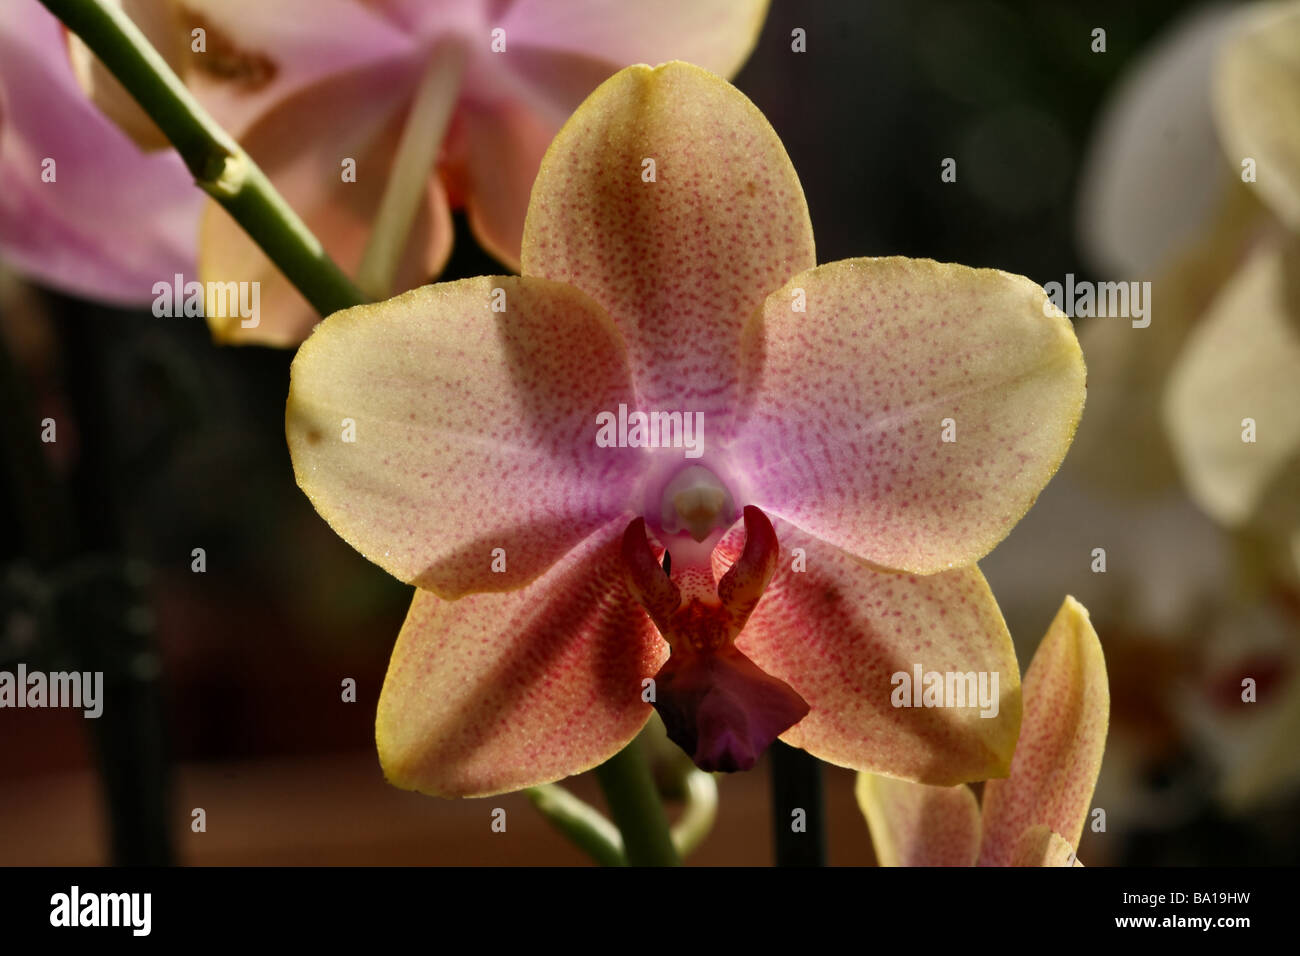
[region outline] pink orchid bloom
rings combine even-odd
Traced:
[[[982,809],[969,786],[936,787],[865,773],[858,777],[857,799],[869,825],[878,860],[884,866],[1061,866],[1080,865],[1075,857],[1102,762],[1109,717],[1109,693],[1104,654],[1085,607],[1067,596],[1035,654],[1023,683],[1024,711],[1022,731],[1007,780],[991,780],[984,785]]]
[[[755,106],[723,79],[686,63],[624,69],[598,88],[565,125],[548,151],[531,196],[522,249],[523,275],[442,283],[328,317],[300,349],[293,365],[286,432],[298,481],[321,515],[362,554],[418,589],[393,655],[376,716],[380,762],[396,785],[444,796],[487,795],[560,778],[599,764],[631,741],[657,707],[674,738],[705,768],[747,768],[775,736],[833,763],[945,785],[1007,773],[1020,722],[1019,670],[1002,616],[975,562],[1011,530],[1060,463],[1082,411],[1085,368],[1070,325],[1032,281],[1002,272],[898,258],[845,260],[817,267],[804,193],[779,139]],[[891,673],[923,667],[1001,675],[996,717],[968,708],[894,708]],[[639,428],[637,414],[659,415],[659,441]]]
[[[0,212],[0,259],[39,281],[68,292],[125,306],[144,304],[153,298],[152,286],[159,278],[186,270],[195,259],[197,217],[204,199],[176,154],[145,155],[87,99],[77,83],[67,55],[63,27],[37,0],[6,0],[0,7]]]
[[[596,85],[629,63],[685,57],[729,76],[748,58],[766,13],[767,0],[674,0],[652,4],[605,0],[273,0],[123,0],[124,6],[217,120],[232,132],[339,265],[376,298],[416,286],[442,271],[452,247],[451,209],[463,206],[478,243],[512,269],[517,268],[528,194],[545,150],[565,118]],[[214,336],[222,342],[297,345],[320,317],[216,201],[209,201],[201,223],[199,277],[203,281],[259,281],[262,319],[253,327],[242,327],[239,315],[208,316]],[[111,81],[100,85],[99,102],[152,147],[160,143]],[[374,261],[369,256],[376,232],[391,248]],[[194,50],[193,30],[204,30],[204,50]]]

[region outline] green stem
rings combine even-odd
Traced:
[[[683,781],[686,792],[684,811],[671,829],[673,842],[680,856],[684,858],[690,855],[710,832],[716,819],[718,803],[718,791],[716,781],[711,774],[693,768]]]
[[[528,788],[525,792],[536,809],[541,813],[561,832],[603,866],[626,866],[627,862],[623,849],[623,841],[617,828],[596,809],[555,783]]]
[[[529,788],[524,791],[536,809],[561,832],[602,866],[627,866],[627,860],[620,831],[596,809],[557,784],[545,784]],[[671,840],[679,856],[685,858],[695,850],[711,830],[717,815],[718,791],[716,782],[711,774],[693,768],[684,778],[685,804],[681,816],[670,828]]]
[[[634,866],[680,866],[680,860],[672,839],[664,809],[656,790],[650,768],[639,739],[634,739],[621,751],[595,770],[615,822],[622,834],[628,863]]]
[[[134,24],[117,6],[104,0],[40,0],[70,30],[79,36],[166,135],[195,177],[196,184],[221,204],[322,316],[366,300],[241,147],[208,114]]]

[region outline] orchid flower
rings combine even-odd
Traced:
[[[1300,350],[1287,276],[1293,272],[1300,224],[1300,149],[1296,134],[1300,112],[1300,84],[1295,81],[1300,4],[1291,2],[1205,9],[1188,16],[1140,65],[1106,109],[1084,175],[1081,240],[1099,266],[1128,278],[1153,272],[1155,315],[1150,328],[1132,332],[1123,322],[1093,321],[1081,332],[1097,402],[1080,434],[1075,462],[1101,481],[1128,494],[1161,491],[1179,477],[1197,504],[1223,526],[1241,527],[1266,509],[1284,563],[1298,568],[1291,528],[1299,526],[1300,430],[1294,369]],[[1257,442],[1243,440],[1244,419],[1254,420],[1262,435]]]
[[[292,368],[286,432],[297,479],[321,515],[363,555],[418,589],[395,648],[377,711],[380,762],[395,785],[445,796],[486,795],[557,779],[596,766],[631,741],[656,707],[673,738],[705,769],[747,769],[776,736],[829,762],[943,785],[1006,774],[1020,724],[1019,673],[1007,628],[976,562],[1011,530],[1060,463],[1083,408],[1085,368],[1070,324],[1032,281],[1002,272],[900,258],[846,260],[817,266],[804,193],[779,139],[755,106],[722,78],[685,63],[623,69],[585,100],[551,145],[533,189],[522,244],[522,277],[488,277],[434,285],[327,317],[300,349]],[[894,707],[892,675],[918,667],[1001,676],[996,708]]]
[[[1241,26],[1244,8],[1231,4],[1208,4],[1192,7],[1131,59],[1101,106],[1081,162],[1078,204],[1078,242],[1090,265],[1099,272],[1119,276],[1148,276],[1160,270],[1181,253],[1191,240],[1209,230],[1235,176],[1223,164],[1212,108],[1212,72],[1223,46]]]
[[[1067,596],[1035,654],[1023,681],[1024,715],[1021,735],[1007,780],[990,780],[984,785],[982,807],[969,786],[934,787],[872,774],[859,774],[856,791],[859,804],[867,820],[879,863],[886,866],[1062,866],[1077,865],[1076,853],[1100,769],[1108,726],[1109,695],[1104,655],[1085,608]]]
[[[0,183],[0,257],[24,274],[71,293],[125,306],[150,302],[154,281],[187,269],[195,257],[195,225],[203,201],[182,161],[175,153],[146,155],[94,107],[79,88],[67,55],[62,25],[35,0],[7,0],[0,8]]]
[[[1300,580],[1300,375],[1300,305],[1295,278],[1300,255],[1300,2],[1261,5],[1225,47],[1215,77],[1216,115],[1224,150],[1234,170],[1249,159],[1258,169],[1254,187],[1275,218],[1240,267],[1207,306],[1205,315],[1189,338],[1166,384],[1162,412],[1189,493],[1208,514],[1229,528],[1258,524],[1263,535],[1274,538],[1277,552],[1292,581]]]
[[[1230,688],[1226,704],[1206,707],[1203,695],[1186,702],[1182,714],[1222,770],[1218,796],[1237,813],[1293,787],[1300,774],[1294,741],[1300,718],[1300,684],[1295,666],[1295,594],[1300,591],[1300,304],[1296,278],[1300,270],[1300,2],[1252,7],[1220,55],[1214,79],[1215,117],[1224,153],[1233,171],[1253,162],[1257,177],[1241,188],[1255,190],[1269,213],[1247,253],[1205,309],[1166,381],[1161,410],[1188,492],[1205,513],[1236,534],[1247,573],[1237,579],[1255,584],[1224,621],[1207,655],[1207,670]],[[1249,676],[1261,681],[1260,702],[1244,701],[1241,680]],[[1272,658],[1280,679],[1265,682],[1258,664]]]
[[[1294,621],[1278,622],[1300,582],[1300,449],[1295,382],[1300,349],[1288,279],[1295,274],[1300,166],[1295,160],[1300,87],[1294,80],[1300,4],[1209,5],[1188,13],[1142,57],[1102,111],[1083,172],[1080,240],[1094,267],[1112,279],[1152,278],[1153,319],[1149,328],[1133,329],[1125,321],[1093,320],[1080,331],[1092,386],[1088,412],[1068,462],[1019,534],[1075,555],[1104,542],[1112,560],[1110,573],[1091,575],[1079,594],[1099,624],[1109,621],[1112,653],[1143,654],[1142,647],[1172,649],[1177,671],[1164,679],[1173,689],[1155,696],[1169,721],[1194,740],[1219,772],[1217,790],[1229,810],[1237,813],[1274,795],[1300,766],[1293,744],[1300,698],[1290,643],[1279,638]],[[1144,712],[1126,721],[1120,708],[1113,728],[1109,779],[1116,798],[1148,793],[1125,819],[1164,818],[1180,789],[1149,786],[1150,741],[1177,738]],[[1013,622],[1023,567],[997,566],[1004,549],[985,568]],[[1081,475],[1114,494],[1101,500],[1071,482]],[[1241,679],[1259,679],[1260,702],[1243,703]],[[1258,441],[1242,441],[1245,418],[1257,422]],[[1118,782],[1127,749],[1133,776],[1127,785]],[[1203,798],[1203,781],[1188,787]]]
[[[443,270],[452,246],[451,209],[463,206],[478,243],[510,268],[517,268],[529,190],[547,145],[573,109],[597,84],[628,63],[684,57],[730,76],[747,58],[764,19],[768,0],[682,0],[653,4],[600,0],[274,0],[121,0],[128,11],[216,119],[236,137],[337,263],[376,299],[422,283]],[[238,316],[208,316],[214,337],[226,343],[297,345],[319,320],[312,307],[214,200],[202,215],[198,268],[202,281],[260,281],[261,321],[244,328]],[[88,84],[105,110],[152,147],[160,142],[112,79],[85,69]]]
[[[1153,497],[1179,488],[1178,468],[1159,412],[1164,384],[1189,334],[1260,234],[1267,213],[1248,185],[1223,160],[1212,107],[1214,68],[1224,47],[1241,28],[1247,9],[1230,5],[1207,5],[1188,11],[1134,60],[1102,107],[1082,163],[1078,213],[1080,245],[1091,267],[1107,280],[1150,281],[1150,325],[1140,329],[1113,317],[1089,322],[1079,330],[1093,388],[1087,419],[1080,428],[1070,466],[1111,501],[1128,499],[1148,507]]]

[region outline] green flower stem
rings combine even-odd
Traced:
[[[682,814],[671,829],[672,839],[679,855],[684,858],[690,855],[710,832],[716,819],[718,803],[718,787],[713,775],[693,768],[687,775],[683,783],[686,791],[685,806]]]
[[[680,860],[670,832],[665,812],[656,790],[650,768],[639,739],[634,739],[621,751],[596,769],[596,775],[604,793],[615,822],[622,834],[628,863],[634,866],[680,866]]]
[[[602,866],[627,866],[627,861],[623,849],[623,841],[618,829],[596,809],[555,783],[528,788],[525,792],[536,809],[542,814],[561,832]]]
[[[596,809],[557,784],[546,784],[529,788],[524,791],[536,809],[561,832],[602,866],[627,866],[627,860],[620,831]],[[716,819],[718,802],[718,787],[712,775],[693,768],[682,782],[685,790],[685,806],[681,816],[670,828],[671,840],[679,856],[685,858],[695,850],[711,830]]]
[[[105,0],[42,0],[43,4],[89,47],[153,120],[178,151],[200,187],[221,204],[322,316],[365,301],[361,293],[325,252],[321,244],[277,192],[260,169],[226,131],[210,117],[131,20],[117,6]]]

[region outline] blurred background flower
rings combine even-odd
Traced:
[[[197,241],[196,221],[204,199],[175,153],[143,154],[79,89],[67,51],[65,30],[36,0],[11,0],[0,9],[0,182],[0,255],[6,264],[39,282],[66,292],[118,305],[139,305],[152,300],[151,284],[160,277],[191,270]]]
[[[513,0],[377,0],[117,0],[204,106],[256,161],[330,254],[372,297],[383,298],[431,280],[444,268],[453,241],[451,208],[463,208],[476,241],[509,268],[516,269],[528,195],[543,153],[562,123],[595,86],[626,64],[684,59],[729,76],[745,61],[764,19],[767,0],[680,0],[652,5],[593,0]],[[95,116],[103,140],[124,157],[119,165],[95,170],[124,186],[118,222],[132,222],[131,206],[144,206],[158,168],[180,169],[160,131],[77,38],[64,42],[62,28],[35,0],[19,0],[3,21],[16,42],[28,27],[47,42],[3,68],[20,95],[40,87],[40,71],[58,80],[46,93],[47,104],[24,94],[17,128],[41,136],[39,124],[52,125],[44,155],[60,154],[57,131],[75,138],[76,156],[95,155],[97,143],[78,134],[76,111],[92,112],[87,97],[126,134],[118,138]],[[237,316],[210,316],[214,337],[223,342],[295,345],[321,318],[217,202],[207,199],[200,221],[171,212],[159,219],[190,241],[198,229],[198,277],[203,281],[260,281],[262,322],[244,329]],[[133,236],[105,221],[82,227],[123,254],[158,263],[156,251],[132,243]],[[96,285],[45,272],[40,275],[69,290],[96,295]],[[42,225],[43,206],[30,204],[24,229]],[[132,286],[136,300],[144,300],[151,281]],[[141,156],[124,138],[163,155]],[[176,261],[176,272],[194,272],[194,265]],[[60,250],[73,268],[77,249]]]
[[[1266,813],[1294,799],[1300,764],[1288,742],[1300,728],[1300,622],[1294,544],[1299,504],[1300,336],[1291,288],[1297,279],[1294,221],[1300,98],[1296,69],[1300,43],[1300,3],[1196,6],[1171,23],[1125,73],[1101,108],[1085,157],[1078,204],[1079,244],[1088,264],[1107,280],[1151,280],[1151,326],[1137,329],[1122,319],[1095,318],[1082,324],[1081,338],[1089,368],[1089,403],[1074,451],[1026,530],[1044,547],[1082,556],[1104,546],[1106,569],[1076,591],[1092,608],[1117,680],[1115,722],[1098,800],[1125,801],[1118,825],[1218,819]],[[1268,433],[1245,441],[1246,418]],[[1015,592],[1000,588],[1005,610],[1014,614]],[[1254,701],[1242,700],[1247,680],[1259,690]]]

